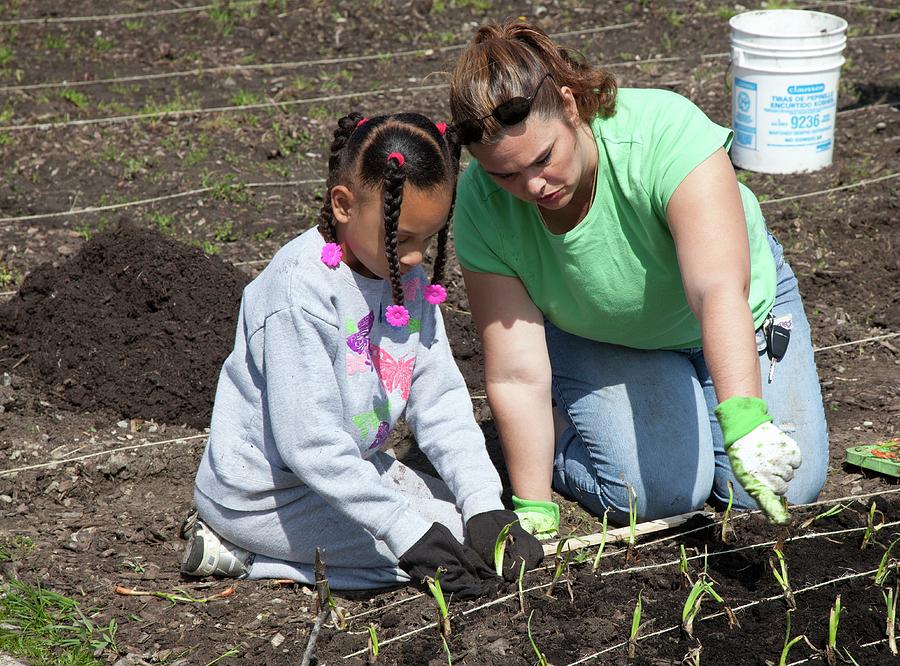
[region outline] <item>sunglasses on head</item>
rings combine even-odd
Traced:
[[[467,119],[459,122],[456,126],[461,145],[467,145],[480,142],[484,135],[484,121],[492,117],[503,126],[513,126],[525,120],[531,111],[532,104],[544,81],[550,76],[549,72],[543,76],[532,94],[526,97],[517,96],[505,101],[498,105],[487,115],[480,118]]]

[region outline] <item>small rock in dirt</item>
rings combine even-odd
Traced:
[[[279,632],[271,638],[270,642],[273,648],[277,648],[285,641],[285,637]]]
[[[484,646],[484,650],[489,654],[500,656],[505,656],[510,649],[511,646],[508,640],[504,638],[500,638]]]
[[[126,473],[127,468],[130,461],[127,455],[121,452],[110,455],[105,463],[98,465],[98,470],[103,473],[111,477],[128,478],[131,474]]]
[[[129,420],[121,420],[116,423],[117,427],[123,429],[127,428],[129,424]]]
[[[887,126],[885,122],[877,122],[875,126],[876,131],[881,131],[885,130]]]
[[[63,244],[57,248],[57,252],[61,255],[66,257],[71,256],[75,254],[77,250],[72,246]]]
[[[146,661],[142,656],[130,653],[116,661],[112,666],[140,666],[149,665],[151,662]]]
[[[863,421],[862,425],[865,427],[871,427],[873,426],[873,422],[871,421]]]
[[[13,500],[11,496],[5,494],[1,494],[3,495],[0,495],[0,502],[8,504],[12,503]]]

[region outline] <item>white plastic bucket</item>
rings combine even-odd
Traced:
[[[832,165],[838,84],[846,38],[847,21],[826,13],[801,10],[765,10],[742,13],[731,18],[732,124],[735,134],[731,150],[732,161],[737,166],[757,172],[780,174],[813,171]]]

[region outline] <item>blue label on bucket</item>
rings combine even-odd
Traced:
[[[822,152],[831,148],[833,129],[834,112],[836,105],[836,91],[827,89],[824,82],[787,84],[783,89],[785,94],[766,94],[760,100],[763,117],[761,124],[765,129],[765,146],[775,148],[813,148],[817,152]]]
[[[734,141],[744,148],[755,151],[757,143],[757,130],[756,126],[757,110],[757,87],[756,83],[736,78],[734,82],[733,115]]]
[[[787,88],[789,94],[794,95],[803,95],[824,92],[825,86],[822,82],[817,84],[807,85],[792,85]]]

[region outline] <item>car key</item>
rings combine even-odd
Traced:
[[[790,339],[790,335],[792,327],[792,319],[791,315],[785,315],[774,319],[766,331],[766,341],[768,354],[771,360],[768,376],[768,383],[773,382],[776,367],[778,362],[782,360],[786,352]]]

